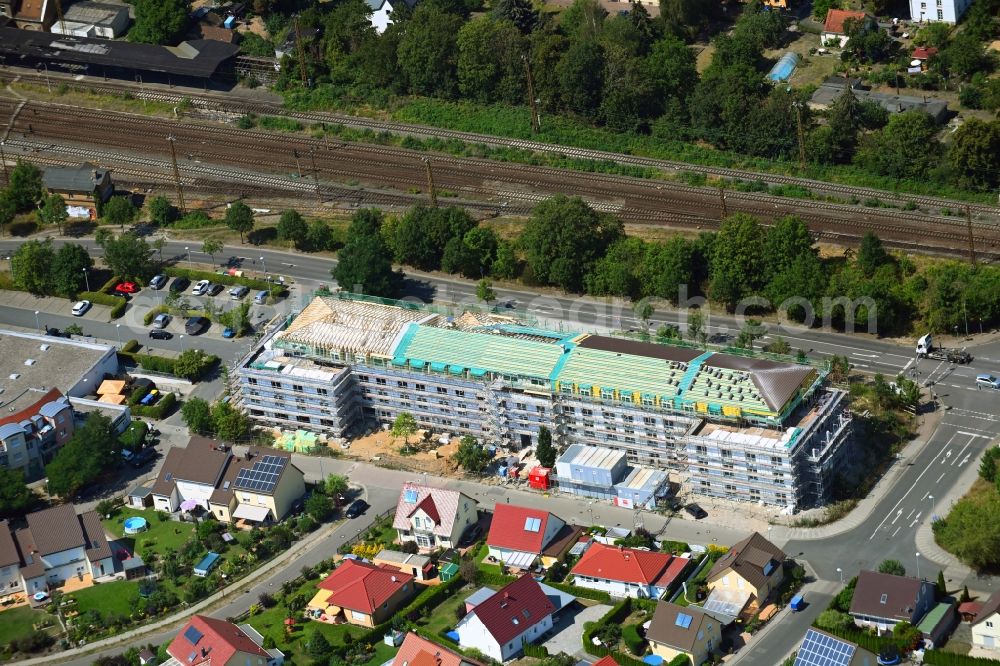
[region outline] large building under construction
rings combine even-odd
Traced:
[[[263,337],[260,344],[238,363],[233,378],[238,403],[261,425],[321,432],[333,437],[347,437],[409,411],[422,427],[459,436],[469,434],[489,444],[516,449],[533,445],[541,426],[548,426],[561,448],[576,444],[623,450],[630,464],[674,470],[686,475],[695,493],[797,509],[824,503],[847,448],[851,424],[844,393],[824,386],[824,373],[809,365],[599,335],[550,331],[528,326],[513,318],[487,313],[466,312],[453,315],[435,309],[342,293],[313,299],[301,313]]]

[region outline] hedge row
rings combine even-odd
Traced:
[[[170,415],[177,402],[176,396],[172,391],[164,394],[154,405],[147,406],[141,405],[135,405],[130,408],[134,415],[156,420],[160,420]]]
[[[937,650],[929,650],[924,652],[923,663],[937,666],[995,666],[1000,664],[1000,660],[989,659],[945,652]]]
[[[627,625],[623,627],[622,637],[626,645],[632,654],[636,655],[640,655],[644,652],[645,640],[639,634],[636,625]]]
[[[144,316],[144,325],[149,326],[152,322],[154,318],[158,315],[162,313],[169,313],[169,308],[165,305],[157,305],[149,310]]]
[[[79,294],[78,298],[82,300],[87,300],[93,303],[111,307],[110,318],[111,320],[119,318],[124,314],[127,305],[127,301],[122,298],[116,297],[100,291],[86,291]]]
[[[814,621],[813,626],[821,629],[848,641],[852,642],[869,651],[878,654],[885,648],[893,647],[902,653],[908,650],[912,646],[903,643],[891,636],[878,636],[857,627],[836,628],[832,629],[818,627]]]
[[[177,376],[175,369],[177,360],[173,358],[146,353],[142,354],[135,351],[138,345],[136,341],[130,339],[119,352],[119,357],[125,357],[140,366],[143,370],[162,373]],[[220,360],[218,356],[212,355],[206,355],[208,362],[206,371],[216,365]],[[129,345],[134,341],[135,345]],[[200,377],[193,380],[197,381]]]
[[[626,598],[615,605],[603,616],[583,632],[583,646],[585,651],[592,655],[600,657],[606,656],[612,652],[610,649],[603,645],[595,645],[592,639],[603,627],[609,624],[619,624],[632,612],[632,599]]]
[[[535,645],[527,642],[524,646],[524,656],[542,659],[549,657],[549,653],[546,647],[539,645]]]
[[[489,585],[504,586],[517,580],[516,576],[505,575],[492,572],[479,571],[478,580],[481,585]]]
[[[551,587],[579,597],[590,599],[603,603],[611,603],[612,599],[609,593],[603,591],[580,587],[564,582],[559,582],[545,581],[545,584]]]
[[[260,279],[242,277],[219,273],[174,267],[167,267],[164,272],[170,277],[183,277],[195,282],[208,279],[211,283],[232,286],[242,285],[254,290],[266,290],[270,288],[276,291],[281,289],[280,285]]]

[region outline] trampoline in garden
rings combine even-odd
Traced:
[[[787,81],[790,78],[800,61],[800,57],[797,53],[791,52],[786,52],[778,61],[770,71],[767,78],[773,82]]]

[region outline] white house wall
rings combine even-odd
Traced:
[[[641,584],[579,576],[574,576],[573,584],[577,586],[606,592],[615,598],[646,598],[657,599],[664,593],[665,588],[645,585]]]
[[[181,502],[189,500],[193,500],[201,503],[203,507],[207,507],[210,498],[214,491],[214,487],[203,484],[177,480],[176,483],[177,492]]]
[[[9,593],[18,590],[22,587],[22,580],[20,576],[18,564],[13,564],[0,569],[0,595]]]
[[[501,646],[474,613],[467,614],[455,629],[459,635],[459,645],[466,649],[473,648],[500,662],[513,658],[522,652],[525,644],[536,642],[543,634],[552,628],[552,616],[549,615],[515,638]]]

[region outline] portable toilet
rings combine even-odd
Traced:
[[[551,469],[546,467],[536,466],[529,471],[529,487],[542,490],[547,490],[550,488],[551,478]]]

